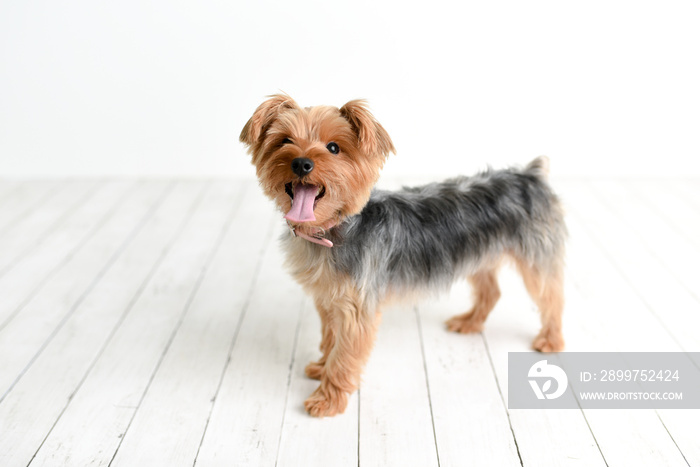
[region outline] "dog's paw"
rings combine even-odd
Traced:
[[[323,364],[319,362],[310,362],[305,368],[305,373],[307,377],[313,379],[320,380],[323,368]]]
[[[564,341],[563,336],[559,333],[540,333],[533,342],[532,347],[534,350],[545,353],[555,352],[559,352],[564,350]]]
[[[320,385],[304,403],[306,410],[311,416],[318,417],[330,417],[344,412],[348,402],[348,395],[344,392],[332,386],[328,386]]]
[[[469,312],[464,314],[458,315],[453,317],[446,322],[447,327],[449,331],[466,334],[467,333],[477,333],[483,331],[483,321],[476,319],[475,318],[473,313]]]

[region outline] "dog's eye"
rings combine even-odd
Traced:
[[[338,145],[334,142],[330,142],[326,147],[327,147],[328,151],[332,153],[333,154],[338,154],[340,149]]]
[[[292,144],[292,140],[288,138],[284,138],[281,144],[283,145],[288,144]]]

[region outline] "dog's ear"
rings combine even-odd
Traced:
[[[286,109],[299,108],[297,103],[290,97],[284,94],[277,94],[271,96],[256,109],[253,115],[244,126],[242,130],[239,138],[242,143],[252,146],[261,142],[270,126],[281,112]]]
[[[395,153],[395,149],[391,140],[387,132],[379,122],[374,117],[367,107],[365,100],[352,100],[340,108],[340,112],[343,117],[349,121],[358,137],[361,149],[367,154],[386,157],[391,153]]]

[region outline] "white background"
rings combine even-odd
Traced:
[[[0,0],[0,177],[29,177],[119,175],[190,176],[208,175],[252,177],[253,171],[238,139],[240,129],[266,95],[285,90],[302,105],[331,104],[339,106],[352,98],[367,98],[375,114],[392,136],[399,153],[388,164],[384,176],[443,175],[526,162],[538,154],[549,154],[555,175],[653,176],[700,175],[700,8],[697,2],[504,2],[242,1],[175,2],[162,0],[88,1],[34,1]]]

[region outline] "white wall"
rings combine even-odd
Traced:
[[[242,125],[265,96],[283,89],[303,105],[336,104],[364,96],[393,138],[399,152],[389,164],[385,176],[442,175],[526,161],[539,154],[550,155],[556,175],[700,175],[700,26],[698,2],[535,1],[531,2],[283,1],[222,1],[178,2],[161,0],[83,1],[38,1],[0,0],[0,176],[133,175],[194,175],[251,176],[253,172],[237,138]]]

